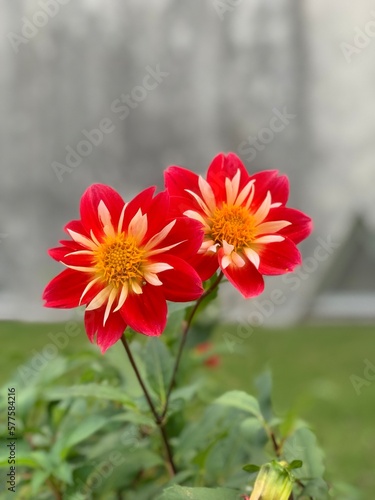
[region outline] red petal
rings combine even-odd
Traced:
[[[111,187],[101,184],[94,184],[87,189],[81,198],[80,209],[82,224],[89,235],[91,229],[97,238],[102,238],[103,234],[102,224],[99,219],[98,210],[99,202],[103,200],[111,215],[111,220],[114,227],[117,228],[118,223],[124,204],[124,202],[120,195]]]
[[[59,247],[53,248],[48,250],[48,254],[55,260],[59,262],[61,262],[67,253],[69,253],[73,250],[64,246],[63,247]]]
[[[152,201],[153,195],[156,189],[154,185],[141,192],[136,196],[128,203],[126,207],[124,216],[123,229],[126,230],[130,223],[133,218],[140,208],[144,215],[148,210]]]
[[[201,278],[193,268],[183,260],[177,257],[170,255],[169,256],[163,255],[160,260],[173,266],[173,269],[162,272],[158,275],[163,284],[162,289],[164,295],[167,300],[178,302],[186,302],[198,299],[202,295],[203,291]]]
[[[202,225],[199,221],[194,220],[187,217],[180,217],[175,219],[176,220],[175,224],[165,239],[158,244],[156,248],[162,248],[181,242],[180,244],[168,251],[157,256],[157,260],[161,261],[164,254],[177,256],[189,261],[195,257],[202,243],[204,234],[203,232]]]
[[[295,244],[288,239],[283,240],[285,241],[266,244],[263,244],[259,251],[260,259],[259,273],[267,275],[278,275],[287,273],[293,271],[295,267],[301,264],[301,255]]]
[[[132,293],[128,296],[120,312],[126,323],[137,332],[150,336],[159,336],[163,331],[166,325],[167,315],[167,309],[166,300],[161,290],[157,287],[147,284],[142,288],[143,293],[139,295]]]
[[[287,237],[297,244],[304,239],[309,236],[312,230],[312,219],[302,212],[298,210],[290,208],[285,207],[281,207],[276,209],[271,209],[269,216],[266,220],[287,220],[292,224],[284,228],[277,233]]]
[[[258,271],[253,264],[247,261],[244,267],[239,268],[232,264],[224,269],[222,269],[224,274],[227,278],[242,294],[246,298],[254,297],[262,293],[264,289],[264,282],[262,276]],[[221,247],[218,253],[220,262],[224,255],[224,251]]]
[[[43,293],[43,300],[45,300],[45,307],[66,308],[72,308],[77,307],[81,296],[90,279],[87,273],[81,273],[70,269],[66,269],[54,278],[46,287]]]
[[[212,277],[219,267],[218,256],[215,252],[215,254],[209,253],[211,254],[199,254],[193,259],[189,262],[192,266],[197,272],[203,281],[205,281]]]
[[[106,322],[105,326],[103,326],[103,322],[105,307],[100,307],[102,308],[90,311],[85,311],[85,327],[89,340],[93,343],[96,334],[96,342],[101,349],[102,354],[110,347],[120,339],[127,326],[124,320],[119,312],[111,313]]]
[[[64,230],[65,232],[69,234],[68,229],[83,235],[89,238],[90,238],[90,233],[85,229],[80,220],[72,220],[65,225]]]
[[[151,201],[147,209],[148,229],[145,237],[145,241],[146,241],[163,229],[168,221],[168,217],[170,197],[167,191],[162,192],[157,194]]]
[[[214,192],[217,201],[222,201],[226,199],[225,179],[227,178],[232,179],[239,169],[241,173],[239,187],[240,191],[248,182],[250,177],[245,167],[239,157],[233,153],[226,155],[220,152],[213,160],[208,169],[207,176],[207,180]]]
[[[164,175],[165,181],[165,185],[168,191],[171,196],[192,197],[186,193],[186,189],[199,193],[198,182],[198,175],[191,171],[181,167],[175,166],[170,166],[165,170]]]
[[[272,199],[272,203],[280,203],[284,204],[287,202],[289,194],[289,183],[288,178],[284,175],[278,175],[278,170],[269,170],[256,173],[250,178],[256,180],[254,187],[255,187],[255,192],[252,205],[254,211],[259,207],[264,200],[267,194],[267,191],[270,191]]]

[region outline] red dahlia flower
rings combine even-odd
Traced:
[[[52,280],[45,289],[43,296],[46,307],[69,308],[86,305],[85,326],[90,342],[95,339],[103,352],[119,339],[127,325],[145,335],[160,336],[166,324],[167,309],[166,300],[181,302],[195,300],[203,293],[201,280],[197,273],[186,261],[191,255],[195,255],[201,244],[203,235],[199,223],[185,217],[165,218],[169,208],[169,194],[165,191],[153,197],[155,187],[148,188],[126,204],[118,193],[108,186],[97,184],[88,188],[82,197],[80,205],[81,220],[71,221],[64,228],[72,239],[59,242],[63,246],[49,250],[49,254],[68,268]]]
[[[203,280],[210,278],[219,267],[231,283],[247,298],[259,295],[264,289],[263,275],[278,275],[290,272],[301,263],[301,256],[296,245],[311,233],[311,219],[301,212],[285,206],[288,198],[289,186],[287,177],[274,170],[260,172],[250,176],[239,158],[234,153],[226,155],[220,154],[214,158],[207,172],[207,180],[186,169],[174,166],[167,168],[165,175],[166,186],[171,196],[171,205],[174,215],[182,214],[201,223],[205,236],[198,255],[193,259],[192,264],[198,271]]]

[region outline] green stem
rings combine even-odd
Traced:
[[[184,326],[182,332],[182,337],[176,359],[171,379],[167,393],[163,411],[160,417],[163,421],[167,412],[171,393],[175,384],[176,377],[180,363],[184,347],[186,343],[188,333],[193,319],[199,307],[203,300],[211,294],[218,286],[224,275],[222,271],[221,271],[214,283],[208,288],[196,302],[194,306],[189,315],[188,319],[184,322]]]
[[[164,425],[163,419],[158,413],[153,402],[146,386],[144,383],[133,356],[126,338],[125,334],[121,337],[121,341],[124,347],[135,374],[140,385],[146,398],[148,405],[154,417],[155,422],[159,428],[160,432],[165,448],[167,456],[167,463],[166,463],[170,476],[173,477],[176,473],[176,467],[173,460],[173,456],[172,451]]]

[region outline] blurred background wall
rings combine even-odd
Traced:
[[[0,6],[0,97],[0,318],[60,319],[71,313],[42,309],[41,294],[46,283],[61,269],[45,252],[63,236],[62,225],[78,215],[79,198],[88,185],[99,181],[116,187],[126,199],[152,183],[163,188],[163,169],[174,163],[203,174],[213,156],[222,151],[236,151],[250,171],[275,168],[291,177],[291,205],[310,214],[316,223],[313,235],[302,247],[306,262],[297,274],[271,280],[264,295],[255,301],[245,302],[236,291],[224,288],[223,319],[264,323],[283,324],[305,319],[346,319],[354,317],[372,322],[375,299],[375,164],[375,7],[371,1],[322,0],[119,0],[2,0]]]

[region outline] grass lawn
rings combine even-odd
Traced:
[[[374,327],[309,327],[303,326],[286,331],[258,329],[243,342],[238,353],[223,352],[221,366],[211,373],[221,390],[238,388],[253,391],[253,379],[267,364],[271,367],[274,377],[274,400],[277,411],[282,412],[293,406],[301,417],[310,423],[326,453],[326,462],[329,478],[341,479],[356,485],[370,500],[375,490],[375,476],[373,472],[375,441],[375,371],[373,383],[364,379],[365,359],[375,364],[375,344]],[[63,324],[30,324],[11,322],[1,322],[2,358],[0,373],[0,384],[4,383],[12,372],[51,341],[47,334],[56,334],[65,329]],[[67,346],[60,350],[62,354],[87,347],[87,340],[82,327],[82,333],[71,338]],[[223,326],[218,328],[215,334],[216,341],[222,342],[225,331],[236,335],[236,325]],[[351,379],[354,374],[362,378],[364,383],[357,394]]]

